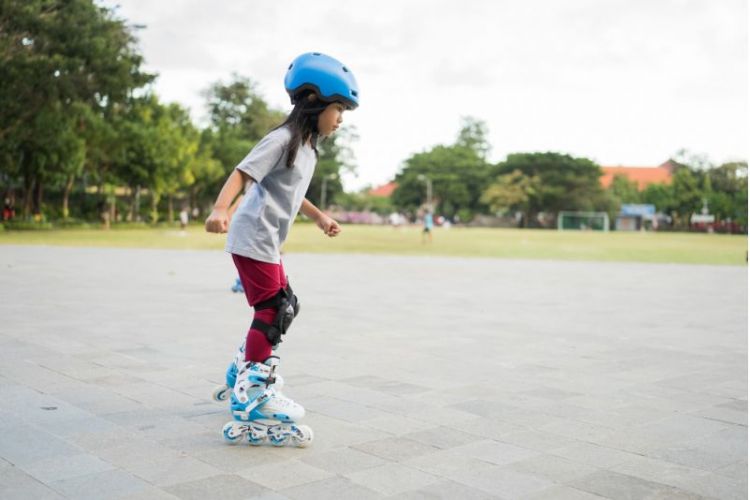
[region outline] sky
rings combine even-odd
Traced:
[[[352,144],[358,176],[344,176],[344,186],[349,191],[390,182],[408,157],[437,145],[454,143],[464,115],[485,121],[489,129],[490,161],[502,161],[509,153],[553,151],[591,159],[604,166],[658,166],[684,147],[717,163],[748,158],[748,16],[746,0],[363,0],[358,2],[278,0],[105,0],[98,3],[112,8],[130,24],[146,25],[137,32],[146,70],[160,74],[154,88],[164,102],[178,102],[189,108],[197,124],[205,124],[204,90],[217,81],[229,82],[233,72],[253,79],[266,102],[286,112],[292,109],[282,83],[288,65],[299,53],[320,51],[343,61],[355,74],[360,88],[360,108],[344,115],[345,124],[355,127],[359,139]]]

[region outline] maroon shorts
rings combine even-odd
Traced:
[[[276,264],[259,261],[251,258],[232,254],[233,260],[238,271],[240,280],[243,286],[248,303],[251,307],[263,301],[270,299],[287,286],[287,280],[282,263]],[[272,354],[272,347],[264,333],[259,330],[250,328],[246,338],[245,361],[251,361],[262,362]],[[272,308],[255,311],[254,318],[269,324],[273,322],[277,310]]]

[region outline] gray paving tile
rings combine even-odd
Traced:
[[[108,463],[93,455],[89,454],[76,455],[44,459],[37,462],[30,463],[21,467],[24,471],[41,482],[47,484],[57,481],[83,475],[111,470],[115,468],[112,464]]]
[[[402,438],[410,439],[430,446],[442,449],[450,448],[481,440],[479,436],[473,435],[454,428],[444,426],[440,426],[406,434]]]
[[[198,480],[185,482],[164,488],[164,491],[174,496],[183,500],[204,500],[208,498],[254,498],[259,497],[265,493],[269,493],[269,491],[260,485],[244,478],[234,475],[220,475]]]
[[[634,456],[623,462],[613,465],[608,468],[610,471],[651,481],[674,486],[681,484],[681,478],[690,476],[699,475],[705,472],[697,469],[658,459],[642,456]]]
[[[426,486],[418,490],[405,492],[388,497],[389,499],[394,500],[452,500],[456,499],[467,500],[482,500],[499,499],[500,497],[486,493],[463,484],[452,481],[441,481]]]
[[[77,455],[83,453],[82,449],[54,436],[40,428],[28,425],[19,425],[12,428],[0,428],[0,457],[16,465],[25,465],[45,459]]]
[[[433,427],[432,425],[420,420],[410,418],[399,415],[393,415],[389,416],[379,417],[362,421],[361,424],[369,427],[395,435],[403,435]]]
[[[553,487],[531,495],[523,497],[523,500],[601,500],[606,497],[586,492],[567,486],[553,486]]]
[[[631,500],[647,498],[698,500],[704,497],[671,486],[609,471],[598,471],[587,476],[571,481],[568,486],[616,500]]]
[[[647,454],[653,457],[696,468],[712,471],[726,466],[737,461],[747,459],[747,428],[736,426],[698,439],[687,441],[679,445],[655,450]]]
[[[503,433],[501,437],[495,438],[499,441],[517,446],[523,448],[546,452],[552,450],[569,446],[576,443],[576,440],[537,430],[531,430],[509,433]]]
[[[371,454],[362,452],[352,448],[339,448],[320,454],[303,456],[299,459],[305,463],[334,474],[344,474],[378,466],[385,465],[385,460]]]
[[[670,480],[676,487],[694,494],[711,498],[718,498],[724,500],[742,500],[748,498],[748,492],[747,477],[740,479],[735,479],[720,475],[708,472],[681,476]]]
[[[287,461],[258,465],[252,467],[238,472],[237,475],[262,485],[271,490],[278,491],[287,488],[306,484],[333,477],[333,474],[322,469],[309,465],[298,460],[287,460]]]
[[[321,480],[290,488],[286,488],[280,491],[284,496],[292,499],[307,500],[329,500],[335,498],[364,500],[382,498],[380,494],[375,491],[360,485],[356,484],[344,477],[332,477],[332,478]]]
[[[161,487],[215,476],[222,474],[221,470],[202,461],[188,456],[178,456],[169,458],[161,458],[157,460],[146,457],[139,463],[132,463],[122,466],[124,470],[153,484]]]
[[[408,459],[401,463],[428,473],[441,477],[449,477],[460,472],[468,470],[479,470],[493,467],[494,464],[475,458],[467,456],[458,452],[454,449],[442,450]]]
[[[123,470],[111,470],[85,475],[81,475],[64,479],[50,483],[50,487],[68,497],[79,499],[91,499],[114,498],[131,494],[137,494],[150,487],[148,483]]]
[[[638,455],[585,442],[578,442],[580,443],[563,448],[552,450],[550,454],[571,460],[580,463],[602,468],[610,468],[632,459]]]
[[[535,451],[500,442],[489,440],[484,440],[453,448],[452,451],[459,455],[478,459],[498,465],[503,465],[527,459],[540,454]]]
[[[514,499],[540,492],[553,486],[554,483],[538,476],[514,471],[497,466],[486,469],[462,472],[457,474],[451,475],[451,479],[466,485],[503,498]]]
[[[287,461],[290,458],[273,447],[255,447],[241,443],[234,445],[221,443],[210,450],[193,452],[191,456],[226,473],[234,474],[238,472],[254,466]]]
[[[585,476],[597,471],[597,468],[562,458],[551,455],[539,455],[520,461],[509,464],[505,468],[519,472],[535,475],[556,483],[565,483],[575,478]]]
[[[748,460],[746,459],[731,464],[718,469],[714,472],[717,474],[736,479],[743,480],[746,486],[748,479]]]
[[[437,447],[398,437],[399,438],[388,438],[362,443],[352,446],[355,449],[391,461],[397,462],[436,451]]]
[[[398,464],[386,464],[386,465],[346,474],[344,475],[353,482],[370,489],[378,492],[384,495],[392,495],[422,488],[439,480],[436,476],[431,475],[410,467]]]
[[[37,500],[58,500],[64,498],[61,494],[16,467],[11,466],[0,468],[0,498],[11,500],[26,500],[30,498]]]

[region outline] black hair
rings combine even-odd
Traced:
[[[305,91],[296,96],[294,108],[283,123],[275,129],[286,127],[291,131],[291,137],[287,147],[287,155],[286,166],[292,169],[300,145],[303,144],[309,140],[317,159],[318,155],[317,144],[319,135],[318,126],[318,118],[321,112],[327,107],[328,103],[319,100],[316,93],[312,91]]]

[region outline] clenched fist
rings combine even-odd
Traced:
[[[214,209],[205,221],[205,228],[207,232],[214,233],[227,233],[229,222],[229,216],[227,211]]]
[[[317,223],[318,227],[322,229],[325,234],[330,237],[335,237],[340,233],[341,229],[338,223],[333,219],[325,215],[323,215],[318,219]]]

